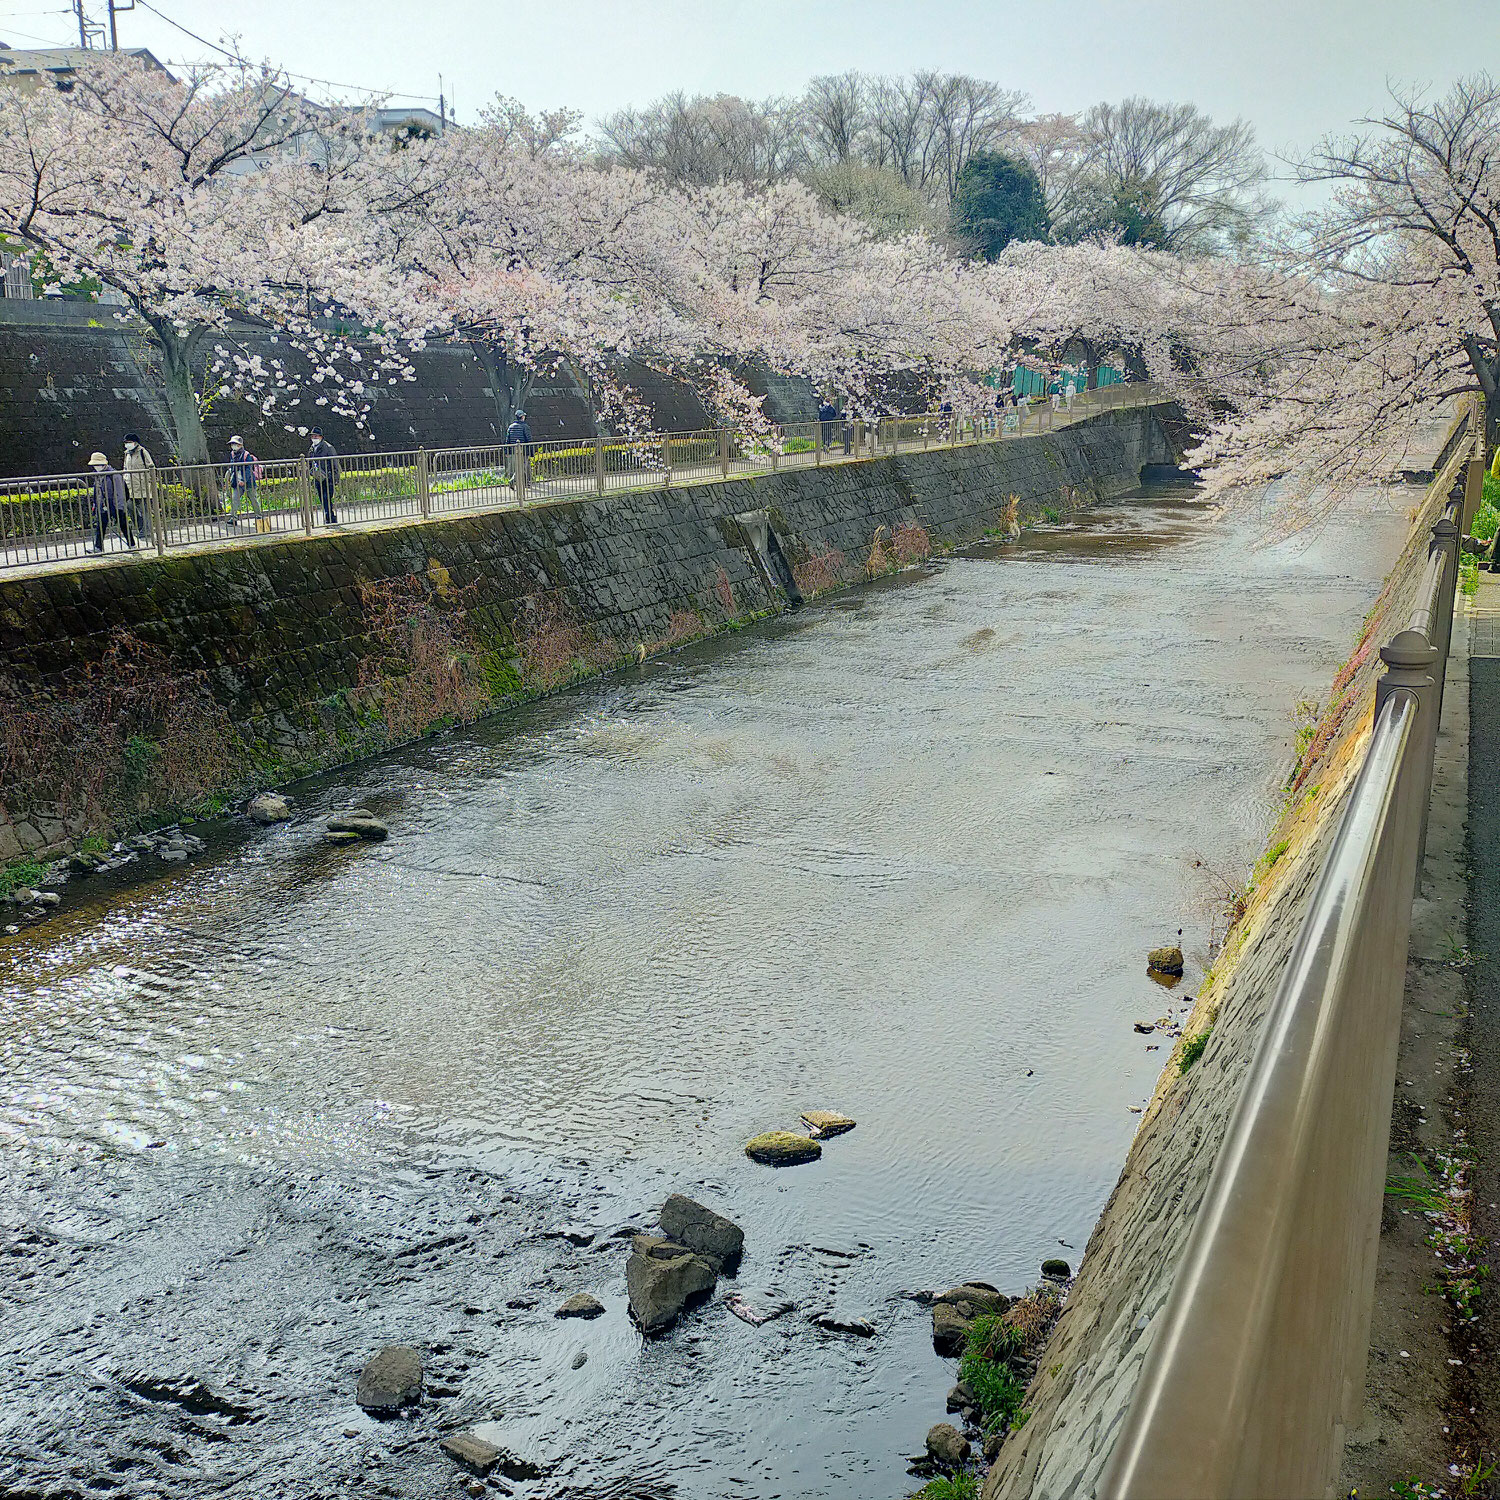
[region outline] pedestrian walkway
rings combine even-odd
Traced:
[[[805,424],[781,428],[777,446],[748,447],[729,432],[651,435],[615,440],[560,440],[530,444],[521,485],[515,483],[516,456],[503,446],[340,456],[343,473],[335,500],[339,531],[667,489],[806,468],[863,462],[915,452],[1012,440],[1064,428],[1119,407],[1145,405],[1158,398],[1147,386],[1129,383],[1081,393],[1072,406],[974,414],[931,413],[872,422]],[[86,477],[0,480],[0,576],[32,576],[167,552],[221,550],[328,530],[296,460],[265,462],[257,490],[265,505],[258,513],[243,502],[233,525],[224,500],[223,465],[156,471],[164,500],[156,537],[131,550],[120,535],[109,535],[102,554],[92,552]],[[624,472],[609,472],[606,461],[627,464]]]

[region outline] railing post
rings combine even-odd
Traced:
[[[430,471],[427,451],[425,447],[418,450],[417,477],[419,512],[424,520],[430,516]]]
[[[1422,884],[1421,853],[1431,789],[1440,693],[1436,674],[1444,669],[1437,649],[1421,631],[1407,629],[1399,632],[1379,654],[1387,669],[1376,685],[1375,711],[1377,719],[1387,699],[1397,690],[1410,694],[1417,702],[1416,736],[1403,775],[1415,775],[1419,781],[1412,785],[1405,803],[1415,821],[1417,856],[1413,884],[1407,898],[1416,899]]]
[[[1461,531],[1464,536],[1470,535],[1474,519],[1482,500],[1485,466],[1482,456],[1470,460],[1466,467],[1461,515]]]
[[[604,444],[602,436],[596,435],[595,440],[595,458],[596,486],[599,494],[603,495],[605,491],[605,467]]]
[[[672,471],[670,445],[670,439],[668,435],[663,435],[661,442],[661,454],[664,477],[664,487],[670,490],[672,479]]]
[[[297,470],[302,509],[303,528],[306,534],[311,535],[313,531],[313,517],[309,459],[304,455],[299,457]]]
[[[813,423],[814,445],[814,467],[821,467],[825,430],[826,425],[820,417]]]
[[[718,436],[719,460],[722,478],[727,480],[729,473],[729,434],[727,429],[720,427]]]
[[[779,471],[780,450],[784,443],[784,429],[779,425],[772,430],[769,441],[770,455],[770,467],[773,474]]]
[[[515,494],[518,508],[525,508],[530,475],[530,447],[523,443],[516,443],[514,451],[515,475]]]
[[[160,471],[151,469],[147,476],[148,483],[147,508],[151,517],[154,540],[158,556],[165,555],[166,545],[165,509],[162,501]]]

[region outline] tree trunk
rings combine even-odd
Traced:
[[[184,465],[208,464],[209,456],[206,436],[192,378],[191,357],[197,341],[196,332],[183,338],[172,329],[153,328],[161,353],[166,402],[173,433],[177,463]]]
[[[1487,394],[1485,402],[1485,462],[1489,465],[1500,446],[1500,389],[1493,394]]]

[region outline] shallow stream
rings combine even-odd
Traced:
[[[883,1500],[915,1487],[904,1472],[954,1379],[911,1292],[976,1277],[1018,1293],[1048,1255],[1078,1260],[1171,1042],[1131,1026],[1180,1009],[1206,959],[1221,879],[1243,880],[1271,825],[1292,751],[1294,703],[1324,693],[1401,543],[1407,497],[1395,491],[1306,540],[1260,547],[1255,515],[1216,520],[1181,491],[1142,496],[1004,546],[978,549],[299,788],[301,818],[269,833],[226,832],[200,860],[74,885],[53,921],[0,943],[0,1308],[0,1494],[36,1496],[443,1496],[464,1482],[435,1439],[473,1422],[548,1476],[504,1486],[526,1496]],[[643,1345],[625,1317],[623,1225],[645,1226],[669,1190],[702,1198],[745,1227],[747,1257],[732,1290],[797,1311],[752,1328],[714,1299],[663,1340]],[[392,1341],[427,1350],[429,1396],[414,1417],[381,1424],[354,1406],[354,1377],[370,1352]],[[859,1121],[810,1166],[776,1172],[745,1160],[743,1141],[815,1106]],[[387,844],[325,847],[317,813],[356,802],[391,823]],[[1147,979],[1143,955],[1184,928],[1188,981],[1172,994]],[[807,1320],[824,1309],[874,1321],[873,1339],[825,1333]],[[593,1323],[554,1321],[553,1307],[585,1289],[609,1308]]]

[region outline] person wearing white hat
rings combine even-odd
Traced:
[[[134,549],[136,544],[129,518],[128,497],[123,475],[112,466],[104,453],[96,451],[90,455],[89,466],[94,472],[91,506],[94,534],[92,550],[97,553],[104,552],[104,537],[113,516],[125,540],[127,547]]]
[[[230,494],[230,511],[226,523],[232,526],[238,525],[238,515],[242,501],[256,512],[256,529],[263,532],[268,529],[261,507],[256,487],[262,475],[261,463],[246,447],[241,436],[235,435],[230,438],[230,452],[226,475]]]

